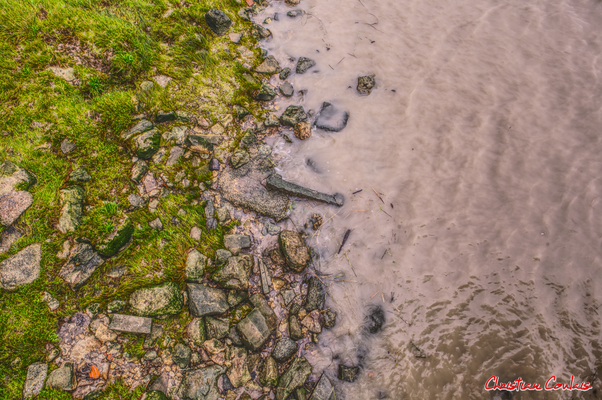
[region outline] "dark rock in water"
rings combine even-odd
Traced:
[[[278,62],[274,56],[268,56],[255,70],[255,72],[265,74],[272,74],[276,73],[280,70],[280,66]]]
[[[212,171],[219,171],[220,167],[219,162],[219,160],[215,158],[212,158],[209,163],[209,170]]]
[[[358,81],[357,90],[361,95],[365,95],[366,96],[370,94],[372,89],[375,85],[375,75],[372,75],[368,76],[363,76],[358,78]]]
[[[287,16],[292,18],[296,18],[304,14],[302,10],[292,10],[287,12]]]
[[[374,306],[369,308],[368,313],[366,317],[366,322],[365,327],[368,332],[372,334],[378,333],[382,328],[385,322],[385,315],[384,311],[381,306]]]
[[[306,72],[307,70],[316,65],[315,61],[309,58],[305,57],[300,57],[297,63],[296,69],[296,73],[298,74],[302,74]]]
[[[288,82],[286,82],[280,86],[279,89],[282,94],[286,97],[291,97],[294,93],[294,89],[292,85]]]
[[[302,106],[297,106],[291,105],[287,107],[287,108],[281,116],[280,119],[280,123],[285,126],[294,127],[298,123],[302,121],[307,121],[307,115],[304,110]]]
[[[344,202],[342,195],[338,194],[332,195],[325,194],[311,189],[305,188],[299,185],[292,183],[283,180],[281,176],[277,174],[272,174],[267,180],[266,184],[269,189],[278,190],[287,194],[294,196],[327,203],[333,205],[342,206]]]
[[[270,101],[274,99],[276,95],[276,92],[270,86],[263,84],[260,90],[256,96],[256,100],[263,101]]]
[[[331,381],[326,375],[322,374],[311,395],[309,400],[335,400],[335,396],[334,387]]]
[[[353,382],[357,379],[359,375],[360,369],[359,367],[351,367],[340,364],[338,370],[338,379],[341,380],[348,382]]]
[[[210,9],[205,15],[205,19],[207,24],[212,31],[216,36],[222,36],[226,34],[232,24],[232,22],[228,16],[222,11],[217,9]]]
[[[290,75],[291,69],[287,67],[283,69],[282,69],[279,75],[279,77],[281,80],[285,80]]]
[[[311,373],[313,369],[305,357],[300,357],[294,359],[289,368],[280,378],[276,391],[276,400],[284,400],[297,388],[303,385]]]
[[[334,311],[328,310],[323,314],[324,322],[323,324],[324,328],[329,329],[333,328],[336,324],[336,319],[337,315]]]
[[[282,363],[287,361],[296,353],[298,348],[297,343],[289,338],[284,337],[278,341],[274,347],[271,355],[277,362]]]
[[[301,272],[306,268],[309,263],[311,258],[309,253],[309,249],[300,234],[296,232],[288,230],[282,230],[279,235],[279,246],[288,266],[295,272]]]
[[[173,121],[177,119],[177,114],[174,112],[167,112],[159,111],[156,117],[155,121],[158,123],[168,122]]]
[[[324,102],[315,123],[316,127],[327,131],[338,132],[342,130],[346,127],[349,116],[349,113],[346,111],[340,110],[330,103]]]
[[[318,277],[310,277],[308,285],[308,293],[306,299],[305,305],[305,309],[309,312],[316,310],[322,310],[326,299],[327,289]]]
[[[252,35],[258,40],[267,39],[272,35],[270,31],[262,26],[258,24],[253,24],[252,31]]]

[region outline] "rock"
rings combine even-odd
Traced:
[[[285,305],[287,306],[295,299],[296,295],[294,291],[295,290],[289,289],[291,290],[283,290],[281,293]]]
[[[134,136],[147,131],[151,130],[154,126],[151,122],[145,119],[141,119],[143,120],[138,121],[133,127],[121,135],[123,139],[127,140]]]
[[[109,329],[116,331],[135,333],[147,334],[151,333],[152,327],[152,319],[150,318],[139,317],[135,316],[118,314],[114,314],[111,322],[109,326]]]
[[[10,226],[3,230],[0,236],[0,254],[3,254],[9,251],[14,243],[24,235],[18,228],[14,226]],[[65,257],[68,256],[68,249]],[[56,256],[60,258],[58,254]]]
[[[226,264],[212,275],[212,279],[221,286],[228,289],[245,290],[249,288],[249,279],[253,264],[253,258],[250,256],[233,256],[228,259]]]
[[[282,253],[283,254],[288,266],[295,272],[300,272],[304,270],[310,261],[309,249],[300,235],[296,232],[287,230],[282,230],[279,236],[279,246]]]
[[[205,318],[206,332],[208,338],[214,338],[219,340],[224,338],[228,336],[230,328],[228,323],[230,322],[208,316]]]
[[[208,258],[195,249],[192,249],[189,253],[187,258],[186,265],[186,278],[187,282],[192,282],[201,283],[203,278],[204,272],[208,262]]]
[[[187,329],[188,337],[195,345],[200,346],[207,340],[206,326],[205,323],[204,318],[194,318],[189,324]]]
[[[280,66],[278,62],[274,56],[268,56],[257,68],[256,66],[255,72],[265,74],[272,74],[276,73],[280,70]]]
[[[271,280],[268,269],[267,268],[261,258],[259,258],[260,281],[261,281],[262,291],[265,295],[269,295],[270,292]]]
[[[298,348],[297,343],[289,338],[283,337],[276,343],[273,350],[271,355],[277,362],[282,363],[287,361],[297,352]]]
[[[170,399],[166,394],[161,391],[157,390],[147,391],[145,398],[144,396],[144,400],[170,400]]]
[[[168,282],[154,287],[139,289],[132,293],[129,300],[129,303],[133,313],[142,316],[174,315],[180,313],[183,305],[183,298],[178,286],[172,282]]]
[[[285,3],[290,6],[295,6],[300,4],[300,0],[285,0]]]
[[[264,126],[269,127],[278,127],[280,124],[280,122],[277,116],[273,113],[269,113],[265,120],[264,121]]]
[[[273,88],[263,83],[258,93],[255,97],[256,100],[261,101],[269,101],[273,100],[276,96],[276,93]]]
[[[41,244],[32,244],[22,250],[16,254],[6,259],[0,263],[0,288],[7,290],[13,290],[20,286],[32,283],[40,276],[40,264],[42,257]]]
[[[172,79],[171,77],[164,75],[158,75],[153,77],[154,81],[161,87],[163,88],[167,87],[167,86]]]
[[[48,365],[41,362],[37,362],[29,366],[27,370],[27,375],[23,391],[23,398],[27,399],[38,395],[43,388],[48,372]]]
[[[213,144],[204,137],[200,135],[188,135],[184,141],[184,145],[190,149],[190,150],[199,154],[208,154],[212,153],[214,148]]]
[[[171,131],[166,132],[161,136],[166,143],[172,140],[179,146],[183,145],[186,135],[187,129],[189,128],[182,126],[174,126]]]
[[[216,213],[217,219],[220,224],[220,225],[224,225],[228,222],[229,222],[231,218],[230,212],[226,207],[222,207],[218,209],[217,209]]]
[[[196,226],[191,228],[190,235],[191,239],[198,241],[202,240],[201,239],[202,230],[198,227]]]
[[[107,304],[107,312],[110,313],[115,313],[121,311],[124,307],[126,303],[125,301],[121,300],[114,300]]]
[[[180,160],[184,154],[184,150],[180,147],[176,146],[173,146],[170,151],[170,155],[166,163],[167,166],[171,166],[177,164]]]
[[[243,385],[252,379],[248,368],[247,361],[247,352],[244,348],[234,347],[231,350],[229,359],[232,365],[228,369],[227,376],[233,386],[237,388]]]
[[[100,400],[104,393],[105,392],[101,389],[97,389],[99,390],[94,390],[85,395],[82,400]],[[148,400],[148,395],[147,398]]]
[[[95,337],[102,342],[110,341],[114,341],[118,337],[117,333],[109,329],[107,325],[103,324],[99,324],[98,328],[97,328],[95,333]]]
[[[69,258],[66,263],[59,272],[59,276],[71,286],[72,290],[76,290],[84,284],[91,276],[96,269],[104,263],[104,261],[89,243],[77,243],[72,249]]]
[[[311,123],[308,121],[301,121],[295,125],[294,130],[295,137],[296,137],[301,140],[305,140],[311,137]]]
[[[295,315],[290,315],[289,318],[289,333],[290,337],[294,340],[299,340],[303,338],[304,336],[297,316]]]
[[[369,333],[374,334],[379,332],[382,328],[385,322],[385,314],[383,308],[380,306],[374,306],[369,308],[365,321],[365,328]]]
[[[278,383],[279,374],[278,371],[278,366],[274,358],[269,355],[265,360],[262,368],[260,374],[260,381],[263,386],[270,387],[275,387]]]
[[[296,73],[298,74],[302,74],[306,72],[307,70],[316,65],[316,63],[314,60],[304,57],[300,57],[298,60],[296,68]]]
[[[338,379],[341,380],[348,382],[353,382],[357,379],[359,375],[360,369],[359,367],[354,367],[346,366],[342,364],[339,364],[338,373]]]
[[[149,226],[154,229],[156,230],[160,230],[163,229],[163,225],[161,220],[158,216],[157,218],[149,222]]]
[[[248,299],[248,292],[243,290],[239,291],[238,291],[233,290],[228,293],[228,297],[227,300],[230,307],[234,307],[244,301]]]
[[[237,169],[246,164],[250,161],[249,153],[243,150],[238,150],[231,156],[230,161],[231,164],[233,168]]]
[[[56,389],[67,391],[71,391],[75,390],[76,386],[76,379],[74,371],[74,367],[72,363],[65,363],[63,366],[51,372],[47,379],[46,386],[47,388]]]
[[[282,81],[283,80],[287,79],[290,74],[291,70],[291,69],[287,67],[287,68],[282,69],[279,75],[279,77]]]
[[[208,169],[211,171],[219,171],[220,167],[219,160],[215,159],[217,158],[212,158],[209,163],[208,165]]]
[[[336,400],[336,397],[333,385],[329,378],[324,374],[322,374],[311,395],[309,400]]]
[[[294,392],[294,399],[297,400],[306,400],[307,398],[307,391],[302,387],[298,387]],[[293,397],[292,395],[288,397],[290,398]]]
[[[375,85],[375,75],[371,75],[367,76],[363,76],[358,78],[358,81],[357,90],[361,95],[365,95],[366,96],[370,94],[372,89]]]
[[[130,194],[128,197],[128,201],[133,210],[135,210],[140,209],[144,207],[146,203],[146,199],[136,194]]]
[[[336,324],[336,316],[337,316],[336,312],[330,311],[332,310],[327,310],[323,315],[324,323],[323,321],[323,326],[325,329],[329,329],[333,328]]]
[[[320,333],[322,329],[321,322],[321,313],[317,310],[312,310],[300,323],[307,328],[311,332],[316,333]]]
[[[26,191],[15,191],[1,195],[0,196],[0,223],[4,226],[11,226],[20,216],[24,212],[33,204],[33,195]]]
[[[225,247],[235,255],[239,253],[241,249],[250,248],[252,243],[251,244],[251,239],[249,235],[232,234],[234,235],[224,235],[224,243]]]
[[[28,190],[36,181],[35,177],[30,172],[10,162],[5,162],[0,165],[0,196],[14,191],[18,189],[21,190]]]
[[[104,240],[97,250],[100,255],[104,257],[110,257],[118,253],[130,240],[134,232],[134,226],[131,220],[127,217],[124,217],[119,223],[108,237],[104,239]]]
[[[63,205],[59,219],[58,229],[62,233],[66,233],[75,230],[78,225],[80,224],[83,217],[83,205],[85,190],[80,186],[72,186],[65,189],[61,190],[61,197],[63,201]]]
[[[227,311],[229,307],[226,295],[222,290],[199,284],[188,283],[189,307],[191,314],[196,317],[200,317],[208,315],[214,315],[221,314]]]
[[[153,350],[149,350],[151,351],[147,351],[142,358],[142,361],[145,362],[151,361],[157,358],[157,352]]]
[[[236,112],[238,120],[242,120],[243,119],[248,115],[251,113],[245,108],[241,106],[235,104],[233,107]]]
[[[152,81],[143,81],[140,85],[140,89],[145,92],[149,91],[153,88],[154,84]]]
[[[230,40],[234,43],[238,44],[242,38],[242,33],[230,33],[229,36]]]
[[[316,127],[327,131],[338,132],[342,130],[346,127],[349,117],[349,113],[346,111],[340,110],[333,105],[325,101],[322,105],[321,109],[315,122]]]
[[[54,311],[60,307],[60,302],[49,293],[47,292],[43,292],[42,299],[43,301],[47,303],[47,305],[50,310],[50,311]]]
[[[232,257],[232,253],[230,251],[222,249],[218,249],[216,252],[216,256],[215,263],[216,267],[221,267],[226,264],[228,259]]]
[[[136,137],[135,141],[136,149],[136,153],[137,157],[143,160],[147,160],[151,158],[159,149],[161,137],[161,134],[159,130],[155,128],[152,129]]]
[[[225,35],[231,26],[232,22],[230,18],[222,11],[217,9],[210,9],[205,15],[205,20],[207,24],[213,33],[217,36],[221,36]]]
[[[272,332],[269,327],[265,317],[256,307],[237,324],[237,329],[244,344],[250,351],[257,351],[265,342]]]
[[[292,10],[287,12],[287,16],[291,18],[296,18],[304,14],[302,10]]]
[[[173,121],[177,119],[177,114],[174,112],[169,112],[159,111],[156,116],[155,119],[156,123],[161,123]]]
[[[294,88],[293,87],[289,82],[285,82],[279,87],[279,91],[286,97],[290,97],[293,96],[294,92]]]
[[[181,343],[175,345],[172,355],[172,360],[181,368],[185,368],[189,365],[192,351],[189,347]]]
[[[327,289],[320,279],[314,276],[309,279],[308,288],[308,292],[305,303],[305,309],[309,312],[316,310],[321,310],[324,308],[325,298],[326,300]]]
[[[278,385],[276,389],[276,400],[284,400],[298,387],[302,386],[312,372],[312,367],[306,359],[305,357],[296,357],[288,369],[281,377]]]
[[[217,380],[225,371],[224,367],[217,365],[211,366],[195,370],[185,372],[182,381],[180,385],[178,395],[184,400],[217,400],[221,397],[217,385]]]
[[[249,301],[261,312],[265,319],[268,327],[272,332],[277,328],[279,321],[275,313],[266,300],[261,294],[257,293],[249,298]]]
[[[280,123],[285,126],[293,127],[297,124],[302,121],[307,121],[307,115],[304,110],[302,106],[289,105],[280,118]]]
[[[86,169],[82,167],[79,167],[79,168],[75,170],[70,174],[69,179],[69,183],[85,183],[91,180],[92,178]]]
[[[258,40],[267,39],[272,36],[271,31],[258,24],[253,24],[252,29],[252,35]]]
[[[53,73],[56,76],[63,79],[68,82],[74,81],[76,78],[74,72],[74,68],[69,68],[51,67],[46,68]]]

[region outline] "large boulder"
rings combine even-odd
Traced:
[[[89,279],[95,270],[105,262],[99,254],[94,250],[93,246],[87,243],[77,243],[71,250],[69,258],[66,263],[61,269],[58,275],[69,284],[74,291],[83,285],[87,279]]]
[[[0,263],[0,288],[7,290],[12,290],[20,286],[34,282],[40,276],[40,264],[42,257],[41,244],[32,244],[11,257],[5,260]]]
[[[242,256],[234,256],[229,258],[224,266],[215,273],[213,274],[212,279],[221,286],[228,289],[244,290],[249,288],[249,278],[253,265],[253,257],[246,255]]]
[[[178,393],[181,398],[185,400],[218,400],[220,395],[217,383],[218,378],[225,372],[225,368],[218,365],[211,366],[195,370],[187,371],[184,375]]]
[[[134,226],[131,220],[127,216],[120,221],[117,227],[115,227],[113,231],[102,243],[97,249],[98,253],[102,256],[106,257],[110,257],[118,253],[122,247],[124,247],[130,240],[134,232]]]
[[[61,233],[73,232],[80,223],[83,217],[83,204],[85,193],[84,187],[78,186],[72,186],[65,189],[61,190],[61,196],[63,205],[59,219],[59,222],[57,227]]]
[[[232,23],[231,19],[222,11],[217,9],[210,9],[205,15],[205,20],[207,24],[213,33],[217,36],[221,36],[225,35],[228,31]]]
[[[201,284],[188,283],[189,308],[192,315],[196,317],[201,317],[207,315],[216,315],[221,314],[227,311],[229,307],[226,294],[222,289],[214,288]]]
[[[296,272],[301,272],[306,268],[310,261],[310,255],[308,247],[299,233],[288,230],[282,230],[279,235],[279,243],[280,249],[289,267]]]
[[[183,304],[183,297],[176,283],[168,282],[154,287],[139,289],[132,293],[129,300],[130,305],[133,313],[142,316],[150,317],[150,316],[173,315],[181,312]]]
[[[312,372],[312,367],[306,359],[305,357],[296,357],[293,361],[288,369],[281,377],[278,385],[276,389],[276,400],[284,400],[298,387],[302,386]]]

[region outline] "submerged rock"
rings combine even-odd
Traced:
[[[183,298],[178,286],[172,282],[168,282],[154,287],[138,289],[130,295],[129,303],[133,313],[142,316],[174,315],[181,312],[183,304]]]
[[[360,369],[359,367],[345,366],[347,365],[340,364],[338,370],[338,379],[341,380],[348,382],[353,382],[357,379],[359,375]]]
[[[367,76],[363,76],[358,78],[358,81],[357,90],[361,95],[365,95],[366,96],[370,94],[372,89],[375,85],[375,75],[371,75]]]
[[[285,400],[297,388],[303,385],[311,373],[313,368],[306,359],[305,357],[299,357],[294,359],[287,371],[281,376],[276,391],[276,400]]]
[[[213,33],[217,36],[221,36],[225,35],[228,31],[232,24],[231,20],[223,11],[216,9],[210,9],[205,15],[205,20],[207,24]]]
[[[291,72],[291,69],[287,67],[283,69],[282,69],[279,75],[279,77],[282,81],[283,80],[287,79]]]
[[[327,203],[341,207],[344,203],[343,196],[339,194],[331,195],[325,194],[290,182],[284,181],[279,174],[273,174],[268,178],[266,183],[268,188],[278,190],[287,194],[294,196]]]
[[[289,82],[285,82],[279,87],[279,91],[286,97],[290,97],[293,96],[294,92],[294,90],[293,86]]]
[[[325,329],[329,329],[333,328],[336,324],[336,319],[337,315],[335,311],[327,310],[323,315],[324,323],[323,321],[323,326]]]
[[[385,322],[385,314],[383,308],[380,306],[373,306],[368,309],[367,315],[365,319],[365,328],[369,333],[374,334],[379,332],[382,328]]]
[[[346,111],[340,110],[330,103],[324,102],[322,106],[318,116],[315,122],[316,127],[327,131],[338,132],[342,130],[346,127],[349,117],[349,113]]]
[[[77,243],[72,249],[66,264],[62,267],[58,275],[69,284],[73,290],[76,290],[84,284],[91,276],[98,267],[105,263],[101,256],[94,250],[93,246],[87,243]]]
[[[41,244],[33,244],[28,246],[16,254],[6,259],[0,263],[0,288],[7,290],[13,290],[22,285],[33,283],[39,277],[41,268],[40,264],[42,257]]]
[[[280,66],[278,62],[275,58],[274,56],[268,56],[255,70],[255,72],[259,73],[268,74],[272,74],[276,73],[280,70]]]
[[[272,36],[271,31],[258,24],[253,24],[252,29],[252,35],[258,40],[267,39]]]
[[[309,247],[305,243],[300,234],[296,232],[288,230],[283,230],[279,235],[279,246],[288,266],[295,272],[301,272],[306,268],[310,261]]]
[[[315,61],[309,58],[305,57],[300,57],[298,60],[296,68],[296,73],[298,74],[302,74],[306,72],[307,70],[316,65]]]
[[[293,127],[297,124],[302,121],[307,121],[307,115],[304,110],[302,106],[289,105],[280,118],[280,123],[285,126]]]
[[[296,18],[304,14],[302,10],[292,10],[287,12],[287,16],[291,18]]]

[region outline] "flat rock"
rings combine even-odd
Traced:
[[[147,316],[174,315],[181,312],[183,304],[183,297],[176,283],[168,282],[154,287],[138,289],[130,295],[129,303],[133,313],[142,316]]]
[[[63,203],[63,207],[62,207],[57,228],[63,233],[74,231],[79,224],[80,224],[83,217],[83,204],[85,193],[84,187],[79,186],[72,186],[65,189],[61,190],[61,196]]]
[[[195,370],[185,372],[182,381],[180,385],[178,395],[184,400],[216,400],[220,399],[220,393],[217,385],[217,381],[220,376],[225,373],[226,369],[224,367],[217,365],[211,366]]]
[[[148,164],[143,160],[137,160],[132,168],[131,175],[131,179],[138,184],[147,173],[148,171]]]
[[[3,254],[9,251],[11,247],[17,240],[23,236],[22,232],[14,226],[10,226],[3,230],[0,236],[0,254]]]
[[[0,195],[3,195],[19,189],[28,189],[31,185],[35,184],[35,179],[33,175],[25,169],[18,166],[11,162],[6,161],[0,165]]]
[[[343,196],[339,194],[331,195],[325,194],[312,189],[309,189],[299,185],[283,180],[279,174],[272,174],[267,180],[266,185],[268,188],[280,191],[289,195],[327,203],[328,204],[336,205],[340,207],[344,204]]]
[[[225,35],[231,26],[232,22],[230,18],[222,11],[217,9],[210,9],[205,15],[205,20],[207,24],[213,33],[217,36],[221,36]]]
[[[109,326],[109,329],[116,331],[135,333],[147,334],[151,334],[153,321],[150,317],[148,318],[128,315],[118,314],[114,314],[111,322]]]
[[[300,234],[296,232],[288,230],[284,230],[280,232],[278,241],[280,249],[285,259],[288,266],[295,272],[301,272],[306,268],[310,261],[309,247],[305,243]]]
[[[241,249],[250,248],[252,243],[251,244],[251,239],[249,235],[234,234],[230,235],[224,235],[224,243],[225,247],[235,255],[239,253]]]
[[[370,94],[375,85],[375,75],[371,75],[367,76],[362,76],[358,78],[358,80],[357,91],[362,95],[366,96]]]
[[[310,312],[314,310],[323,310],[327,292],[326,286],[320,281],[320,279],[314,276],[309,279],[308,288],[308,292],[305,303],[305,309]]]
[[[273,100],[276,96],[277,94],[273,88],[268,85],[264,84],[263,83],[258,93],[255,97],[256,100],[263,101],[269,101]]]
[[[57,389],[67,391],[74,391],[77,385],[75,374],[74,367],[72,363],[65,363],[63,366],[51,372],[48,378],[46,383],[46,387],[53,389]]]
[[[37,362],[29,366],[27,370],[27,375],[23,391],[24,400],[35,396],[40,393],[44,385],[48,372],[48,365],[41,362]]]
[[[298,60],[296,68],[296,73],[299,74],[303,74],[308,70],[317,64],[316,63],[315,61],[309,58],[305,57],[300,57]]]
[[[263,386],[272,387],[276,386],[278,382],[279,375],[278,370],[278,366],[274,358],[269,355],[265,360],[262,369],[260,373],[260,381]]]
[[[279,77],[282,81],[283,80],[287,79],[291,72],[291,69],[287,67],[285,68],[283,68],[279,75]]]
[[[229,322],[224,320],[215,318],[208,315],[205,319],[206,333],[208,338],[213,338],[219,340],[224,338],[228,336],[230,331]]]
[[[121,137],[126,140],[127,140],[132,137],[141,133],[151,130],[154,126],[151,122],[145,119],[141,119],[143,120],[138,121],[134,126],[122,134]]]
[[[227,263],[212,275],[212,279],[222,287],[227,289],[244,290],[249,289],[249,279],[253,264],[253,257],[246,255],[244,256],[235,256],[228,258]]]
[[[231,41],[234,43],[238,44],[242,38],[242,33],[237,33],[233,32],[228,35]]]
[[[161,134],[159,130],[154,128],[140,135],[135,138],[136,154],[140,159],[144,160],[148,160],[156,154],[159,149],[161,137]]]
[[[69,182],[74,184],[85,183],[91,180],[92,178],[88,171],[84,168],[80,167],[75,170],[69,175]]]
[[[255,70],[255,72],[259,73],[268,74],[272,74],[276,73],[280,71],[280,66],[278,62],[274,56],[268,56]]]
[[[302,106],[289,105],[283,113],[280,118],[280,123],[285,126],[294,127],[298,123],[302,121],[306,121],[308,117],[304,110]]]
[[[240,168],[242,166],[246,164],[250,161],[250,158],[249,153],[243,150],[239,150],[235,152],[234,153],[230,159],[230,163],[234,169]]]
[[[192,151],[201,154],[209,154],[213,152],[214,145],[206,138],[206,135],[188,135],[184,141],[184,145]]]
[[[180,147],[176,146],[173,146],[170,151],[170,155],[166,163],[167,166],[171,166],[177,164],[180,160],[184,154],[184,150]]]
[[[359,376],[360,368],[356,366],[348,366],[341,364],[339,364],[338,371],[338,379],[341,380],[348,382],[355,382]]]
[[[290,97],[293,96],[294,92],[294,90],[293,85],[288,82],[284,82],[279,88],[280,93],[286,97]]]
[[[214,315],[221,314],[227,311],[229,307],[227,300],[227,297],[223,290],[200,284],[188,283],[189,307],[191,314],[196,317],[201,317],[207,315]]]
[[[285,400],[297,388],[303,385],[311,373],[312,371],[312,367],[306,359],[305,357],[296,357],[293,361],[287,371],[280,378],[276,391],[276,400]]]
[[[257,351],[266,341],[272,332],[269,327],[265,317],[256,307],[237,324],[237,329],[244,344],[250,351]]]
[[[229,379],[231,384],[236,388],[240,387],[246,383],[251,380],[251,375],[247,363],[247,351],[243,348],[237,347],[233,347],[230,352],[229,360],[231,364],[227,372],[228,379]]]
[[[68,82],[73,82],[76,78],[74,72],[74,68],[70,67],[68,68],[52,67],[48,67],[49,72],[50,71],[56,76]]]
[[[287,361],[297,352],[298,348],[297,343],[289,338],[284,337],[276,342],[273,350],[271,355],[277,362],[282,363]]]
[[[336,107],[330,103],[324,102],[322,105],[321,109],[315,122],[316,127],[327,131],[338,132],[342,130],[346,127],[349,118],[349,114],[347,111],[341,110]]]
[[[188,324],[187,331],[188,337],[192,342],[198,346],[201,346],[207,339],[206,325],[204,318],[195,318]]]
[[[77,243],[71,250],[69,258],[66,263],[61,269],[58,275],[69,284],[73,290],[76,290],[84,284],[91,276],[96,269],[105,262],[89,243]]]
[[[7,290],[13,290],[18,287],[27,284],[33,283],[40,275],[40,264],[42,257],[41,244],[32,244],[0,263],[0,288]]]
[[[60,146],[61,152],[64,154],[68,154],[73,151],[77,148],[77,145],[67,139],[65,139],[61,142]]]
[[[205,272],[205,268],[208,262],[208,258],[195,249],[192,249],[188,254],[186,265],[186,278],[187,282],[193,282],[198,283],[202,282],[203,277]]]
[[[259,293],[256,293],[249,298],[249,301],[261,312],[265,319],[268,327],[271,331],[275,331],[278,326],[279,321],[274,311],[270,306],[264,296]]]
[[[309,400],[335,400],[336,398],[334,387],[332,383],[328,377],[324,374],[322,374],[311,395]]]

